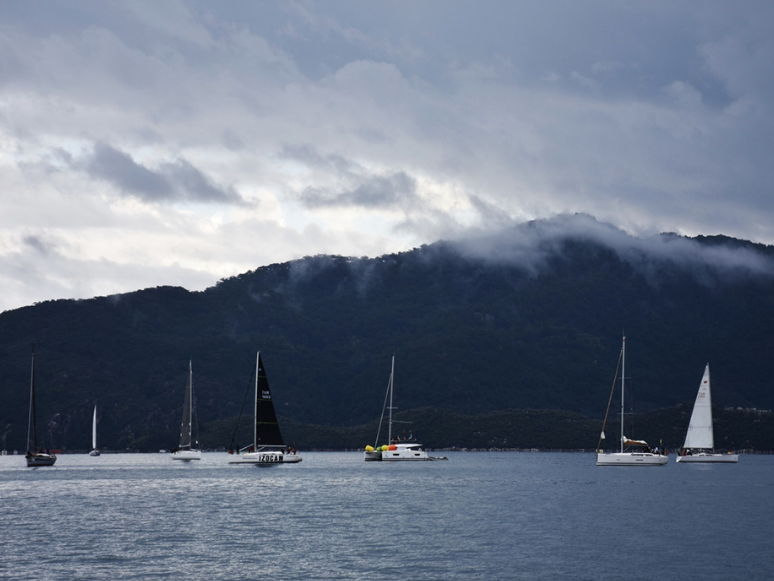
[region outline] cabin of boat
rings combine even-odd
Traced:
[[[389,461],[412,460],[428,460],[427,452],[423,450],[420,444],[416,443],[398,443],[380,447],[379,457],[372,458],[376,460]],[[370,454],[367,449],[366,454]],[[369,459],[367,455],[365,459]]]

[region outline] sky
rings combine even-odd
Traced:
[[[711,1],[458,1],[384,2],[128,1],[108,2],[0,2],[0,311],[58,298],[89,298],[168,284],[201,291],[221,280],[262,266],[312,255],[380,256],[440,240],[463,240],[472,233],[505,231],[525,222],[581,213],[638,238],[669,231],[688,236],[722,234],[774,245],[774,3]]]

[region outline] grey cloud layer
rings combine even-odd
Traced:
[[[536,218],[586,212],[646,241],[654,232],[717,233],[774,243],[774,82],[774,4],[709,0],[702,3],[579,1],[367,3],[351,0],[281,3],[180,1],[95,3],[63,0],[42,9],[31,3],[0,3],[0,280],[21,289],[7,305],[45,298],[35,289],[82,296],[63,271],[103,281],[87,288],[107,288],[99,264],[153,272],[175,263],[181,284],[201,284],[200,272],[214,280],[270,262],[323,253],[358,255],[395,251],[435,240],[501,229]],[[33,256],[61,274],[48,285],[13,273]],[[33,253],[36,242],[58,241],[57,252]],[[481,245],[495,256],[503,249]]]

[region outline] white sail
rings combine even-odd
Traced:
[[[704,373],[694,405],[683,448],[690,449],[714,449],[714,444],[710,386],[710,375],[709,364],[707,364]]]
[[[97,450],[97,408],[95,404],[95,406],[93,415],[92,448]]]

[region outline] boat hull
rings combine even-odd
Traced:
[[[426,461],[430,459],[425,451],[421,449],[420,444],[399,444],[395,445],[391,445],[389,450],[383,450],[381,453],[381,461]]]
[[[677,463],[738,463],[738,454],[717,454],[699,453],[701,454],[686,455],[684,456],[678,455],[676,459]]]
[[[643,452],[618,452],[620,453],[596,454],[596,466],[663,466],[667,464],[668,460],[668,456]]]
[[[26,456],[27,467],[38,467],[53,466],[58,458],[55,455],[42,453],[43,454],[39,454],[31,455]]]
[[[282,452],[270,451],[260,451],[256,452],[249,452],[237,455],[230,455],[228,463],[231,464],[241,464],[261,466],[272,466],[285,463],[284,460],[284,455]]]
[[[171,458],[175,460],[189,461],[194,460],[201,460],[201,450],[178,450],[171,453]]]
[[[374,450],[375,451],[368,451],[364,452],[364,461],[382,461],[382,452]]]
[[[89,455],[94,457],[99,456],[100,456],[100,452],[99,451],[95,449],[90,452]]]

